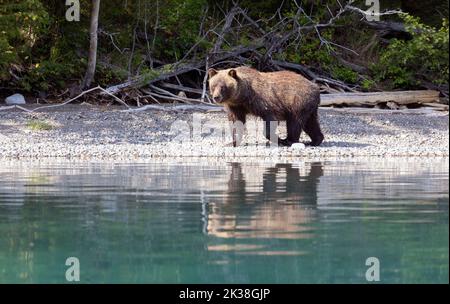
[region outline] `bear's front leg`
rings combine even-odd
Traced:
[[[233,147],[237,147],[241,143],[243,136],[244,131],[244,127],[246,120],[246,113],[240,109],[238,108],[227,107],[228,119],[231,123],[230,127],[231,129],[232,139],[232,143]]]

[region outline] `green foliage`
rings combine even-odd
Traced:
[[[310,33],[303,36],[301,40],[296,43],[298,44],[293,44],[286,48],[284,52],[279,53],[275,55],[277,59],[287,61],[304,65],[312,66],[318,69],[330,71],[335,63],[330,51],[325,45],[321,45],[320,41],[314,33]],[[321,34],[327,38],[331,38],[332,32],[331,30],[326,30]]]
[[[404,15],[403,18],[406,25],[406,29],[411,33],[413,38],[408,41],[394,39],[381,55],[379,62],[372,67],[378,81],[389,81],[393,88],[406,88],[420,85],[422,81],[428,81],[438,85],[448,83],[449,71],[449,29],[448,20],[444,19],[441,28],[437,29],[420,23],[418,19],[409,15]]]
[[[66,22],[64,13],[66,8],[64,2],[48,0],[44,1],[34,0],[0,0],[0,34],[0,81],[12,81],[10,70],[20,81],[13,81],[16,87],[26,91],[38,91],[61,90],[66,84],[66,80],[79,78],[81,72],[84,68],[84,58],[80,58],[75,51],[81,48],[86,48],[87,42],[84,35],[88,31],[83,22]],[[81,2],[84,8],[89,8],[89,1],[85,0]],[[82,16],[86,17],[87,11],[82,8]]]
[[[143,77],[142,81],[143,83],[147,83],[152,80],[160,76],[161,72],[157,70],[153,69],[145,68],[142,73]]]
[[[160,20],[161,24],[159,29],[163,31],[163,37],[167,36],[171,37],[171,47],[167,49],[167,41],[159,40],[159,45],[161,50],[167,50],[166,54],[175,59],[182,57],[182,54],[188,50],[196,41],[198,36],[199,27],[206,2],[205,0],[193,0],[189,1],[181,0],[172,0],[165,3],[160,12],[163,17]]]
[[[21,87],[27,91],[37,90],[40,91],[47,91],[51,90],[60,89],[64,87],[66,83],[64,81],[68,79],[67,75],[75,75],[77,74],[81,76],[81,71],[79,66],[65,62],[57,62],[50,60],[45,60],[40,63],[36,64],[31,68],[29,69],[27,74],[25,74],[21,82]]]
[[[5,36],[0,36],[0,79],[6,79],[8,76],[7,69],[9,65],[17,61],[17,56],[15,52],[14,51],[14,47],[11,46]],[[2,30],[2,34],[6,33]]]
[[[35,131],[48,131],[53,129],[54,127],[53,125],[45,121],[36,119],[35,119],[28,121],[26,124],[27,128],[28,128]]]
[[[46,34],[48,30],[48,25],[50,20],[47,12],[40,1],[36,0],[8,1],[0,0],[0,79],[3,80],[8,77],[8,69],[11,64],[20,64],[30,59],[32,49],[39,37]]]
[[[364,79],[361,84],[361,86],[365,91],[369,91],[373,89],[375,86],[375,81],[370,79]]]
[[[95,83],[106,87],[138,74],[143,75],[147,81],[172,68],[169,64],[183,58],[189,50],[189,58],[203,59],[208,51],[214,46],[223,21],[224,13],[234,5],[232,0],[215,1],[209,0],[166,0],[140,1],[109,0],[100,2],[98,57]],[[318,29],[322,42],[315,30],[306,31],[292,37],[278,50],[271,54],[274,58],[304,65],[327,76],[357,85],[366,90],[394,88],[415,88],[425,81],[437,84],[448,83],[448,22],[438,29],[420,23],[416,18],[406,15],[403,20],[414,38],[408,41],[391,39],[388,45],[380,43],[372,28],[354,26],[361,25],[359,18],[351,14],[344,14],[333,27],[326,27]],[[16,88],[35,93],[39,91],[54,92],[64,90],[71,82],[79,83],[85,72],[89,42],[89,23],[91,0],[81,0],[81,22],[69,22],[65,20],[65,0],[0,0],[0,86]],[[310,25],[314,22],[325,23],[340,7],[335,0],[307,1],[297,1],[310,17],[303,14],[297,15],[297,6],[294,1],[279,0],[257,1],[241,0],[238,4],[255,20],[260,20],[261,27],[269,33],[279,21],[279,16],[297,16],[298,25]],[[250,46],[260,34],[249,26],[237,27],[248,22],[238,18],[240,22],[233,22],[233,34],[226,34],[222,49],[228,50],[237,45]],[[340,63],[337,56],[368,69],[369,73],[359,74]],[[357,51],[353,53],[323,41],[331,41]],[[388,5],[392,9],[404,4],[402,0]],[[357,0],[353,5],[364,8],[365,1]],[[285,25],[286,32],[293,29],[293,22]],[[254,57],[244,56],[250,58],[248,64],[255,65]],[[416,4],[413,9],[418,9],[426,4]],[[263,48],[258,50],[262,54],[266,54],[267,50]]]
[[[358,73],[357,73],[350,69],[346,67],[341,66],[337,65],[339,66],[334,66],[332,69],[331,74],[333,78],[341,80],[345,82],[353,84],[357,82],[358,78]]]

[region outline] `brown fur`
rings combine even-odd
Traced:
[[[265,137],[270,140],[270,131],[275,132],[269,129],[270,121],[280,121],[285,120],[287,124],[287,138],[278,140],[280,144],[289,146],[293,143],[298,142],[302,130],[306,132],[311,139],[311,145],[320,145],[324,138],[318,120],[318,108],[320,101],[320,92],[318,86],[296,73],[287,71],[264,73],[248,67],[240,67],[236,68],[217,71],[213,69],[209,69],[209,89],[214,101],[225,106],[229,119],[233,122],[239,121],[245,123],[247,113],[260,117],[266,122]],[[237,146],[237,138],[233,130],[233,145]]]

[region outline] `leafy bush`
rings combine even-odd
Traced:
[[[21,86],[24,90],[29,91],[35,90],[36,91],[47,91],[56,90],[60,89],[64,87],[69,76],[77,74],[81,75],[79,66],[75,64],[58,62],[53,61],[49,60],[46,60],[36,64],[33,67],[29,69],[22,79]]]
[[[372,89],[376,86],[375,81],[370,79],[364,79],[361,84],[362,89],[366,91],[370,91]]]
[[[334,66],[332,70],[331,74],[333,78],[341,80],[345,82],[353,84],[357,82],[358,78],[358,74],[352,70],[348,68],[340,66]]]
[[[449,75],[449,29],[448,20],[444,19],[441,28],[437,29],[420,23],[419,19],[406,14],[402,17],[405,23],[407,31],[412,34],[412,39],[407,41],[394,39],[381,55],[378,63],[374,64],[372,68],[374,72],[377,81],[388,81],[393,88],[407,88],[419,85],[424,82],[431,82],[437,85],[447,83]]]
[[[319,29],[322,41],[314,30],[295,35],[271,54],[274,58],[304,65],[319,74],[356,85],[365,90],[399,88],[418,88],[424,83],[444,84],[448,82],[448,23],[446,19],[439,29],[420,23],[418,19],[405,14],[403,18],[414,39],[407,41],[392,39],[388,45],[382,44],[373,29],[354,26],[360,23],[359,16],[348,14],[339,19],[333,27]],[[203,58],[213,45],[221,28],[224,12],[233,7],[233,0],[214,1],[210,0],[171,0],[137,1],[110,0],[102,2],[100,9],[98,56],[95,83],[105,86],[124,80],[133,75],[144,74],[151,78],[156,76],[154,68],[178,61],[191,49],[190,58]],[[65,21],[65,0],[0,0],[0,86],[34,92],[45,91],[51,94],[66,88],[69,82],[79,82],[84,75],[89,44],[89,21],[91,0],[81,0],[81,22],[69,22]],[[271,0],[258,2],[243,0],[239,4],[255,20],[261,20],[260,26],[269,33],[279,21],[279,16],[274,14],[279,7],[281,16],[296,16],[297,8],[294,1]],[[298,15],[298,24],[310,26],[311,20],[324,24],[339,7],[335,0],[323,0],[319,6],[313,1],[299,1],[311,19],[303,14]],[[250,46],[258,35],[250,26],[244,26],[226,35],[222,48],[226,50],[238,45]],[[352,70],[352,65],[344,65],[338,57],[363,68]],[[248,65],[256,64],[255,57],[247,57]],[[357,0],[354,5],[364,6],[364,1]],[[231,25],[246,24],[244,19]],[[293,24],[288,24],[285,29],[292,30]],[[325,39],[336,44],[322,43]],[[207,32],[206,39],[200,38]],[[268,51],[260,48],[262,54]]]
[[[49,15],[40,1],[36,0],[25,0],[19,1],[7,0],[0,0],[0,80],[4,80],[8,78],[8,68],[13,64],[22,64],[24,60],[29,60],[31,56],[31,51],[40,36],[47,33],[49,21]]]

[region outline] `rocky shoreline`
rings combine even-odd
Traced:
[[[158,110],[126,112],[124,107],[114,106],[95,106],[84,104],[64,106],[31,113],[15,109],[0,111],[0,159],[45,158],[116,159],[136,159],[176,157],[206,157],[222,159],[258,158],[279,159],[306,158],[311,159],[353,157],[449,157],[449,121],[448,112],[429,114],[397,114],[393,111],[370,113],[347,113],[328,108],[319,110],[320,120],[325,138],[324,143],[319,147],[301,147],[294,148],[266,146],[261,127],[261,121],[252,118],[248,121],[246,134],[242,146],[235,148],[227,146],[229,142],[227,117],[224,112],[191,110],[177,111],[166,111]],[[279,129],[280,136],[285,136],[284,124]],[[309,140],[306,135],[302,134],[301,141],[305,142]]]

